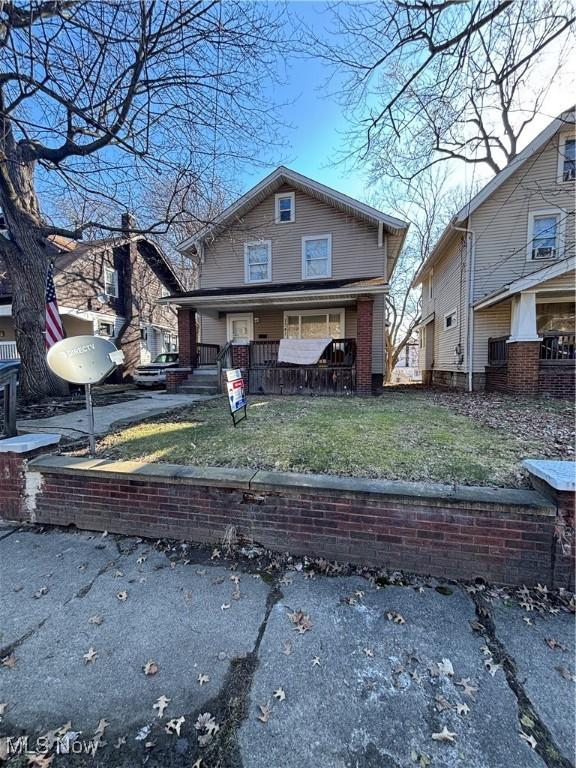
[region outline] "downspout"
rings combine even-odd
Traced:
[[[473,364],[474,342],[474,311],[473,307],[474,287],[475,263],[475,253],[476,245],[475,234],[473,230],[469,228],[459,227],[453,227],[454,230],[464,232],[467,236],[467,257],[468,279],[467,324],[467,352],[468,382],[467,391],[473,392]],[[467,221],[470,223],[470,216]]]

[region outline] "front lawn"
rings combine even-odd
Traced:
[[[515,431],[513,411],[519,405],[511,398],[498,400],[511,414],[502,427],[485,424],[473,415],[459,413],[450,407],[450,396],[435,399],[434,392],[407,389],[398,391],[388,390],[379,398],[249,397],[248,420],[233,428],[225,398],[197,404],[161,419],[140,423],[107,436],[99,444],[100,455],[117,458],[176,463],[346,475],[371,478],[437,481],[473,485],[526,486],[526,478],[519,464],[524,457],[550,457],[549,441],[543,442],[537,428],[527,432]],[[564,415],[565,406],[559,405],[544,411],[541,420],[548,432],[555,419],[570,424],[570,416]],[[490,397],[486,396],[485,408],[490,409]],[[455,404],[463,396],[455,394]]]

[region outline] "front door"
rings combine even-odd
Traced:
[[[246,343],[253,340],[253,313],[235,313],[227,315],[227,340],[234,343]]]

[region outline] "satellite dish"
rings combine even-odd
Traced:
[[[96,336],[83,335],[66,338],[53,345],[47,353],[47,361],[51,370],[62,379],[75,384],[97,384],[104,380],[124,359],[124,353],[116,348],[112,342],[105,338]]]
[[[106,304],[109,300],[109,296],[106,292],[102,292],[98,294],[97,294],[96,298],[99,303]]]

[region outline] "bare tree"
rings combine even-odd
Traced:
[[[435,243],[453,215],[463,204],[463,191],[451,185],[447,167],[428,169],[408,183],[398,181],[387,189],[380,202],[388,208],[392,208],[403,218],[411,224],[406,244],[398,258],[390,283],[390,290],[386,300],[387,312],[385,334],[386,364],[384,382],[390,383],[392,372],[421,319],[421,293],[411,289],[413,278],[425,259],[430,255]]]
[[[72,227],[64,221],[58,206],[58,196],[83,195],[89,200],[138,212],[140,231],[161,234],[181,213],[178,194],[168,195],[166,210],[156,221],[146,220],[138,206],[150,175],[183,179],[191,168],[212,178],[215,167],[237,168],[245,159],[268,161],[267,148],[275,145],[277,122],[274,106],[261,86],[277,76],[277,60],[287,56],[292,45],[285,37],[285,17],[281,6],[228,0],[179,0],[109,3],[92,0],[34,0],[20,4],[7,0],[0,4],[0,202],[8,232],[0,237],[0,251],[12,283],[16,343],[22,359],[21,388],[24,397],[38,399],[59,387],[47,369],[44,346],[44,300],[47,271],[52,255],[49,237],[53,234],[78,239],[96,229],[114,232],[118,229],[94,217],[92,205]]]
[[[441,0],[384,0],[366,3],[337,3],[332,8],[338,32],[331,43],[316,41],[322,56],[335,67],[335,76],[340,78],[335,91],[354,118],[346,156],[369,166],[375,178],[384,174],[409,179],[431,166],[449,159],[487,167],[495,174],[517,154],[519,141],[540,111],[551,84],[563,70],[573,49],[573,27],[576,16],[573,0],[535,0],[531,2],[504,0]]]

